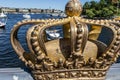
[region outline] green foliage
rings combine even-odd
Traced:
[[[0,7],[0,12],[1,14],[2,10]]]
[[[112,0],[100,0],[99,2],[95,1],[86,2],[83,6],[83,13],[82,14],[87,16],[89,18],[93,18],[97,17],[102,18],[110,18],[118,14],[119,12],[120,14],[120,10],[117,10],[117,8],[116,4],[114,4],[113,5]]]
[[[102,9],[102,13],[103,17],[108,17],[113,16],[113,11],[106,7]]]
[[[92,9],[90,10],[86,10],[86,14],[87,14],[89,18],[93,18],[95,15]]]

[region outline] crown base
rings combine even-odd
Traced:
[[[32,71],[33,76],[35,80],[105,80],[105,76],[106,76],[107,69],[93,69],[95,70],[91,69],[72,69],[70,70],[61,70],[49,71],[45,72],[47,71],[43,72],[41,72],[37,70],[38,71]]]
[[[105,77],[101,77],[99,78],[76,78],[66,79],[68,78],[62,79],[56,79],[59,80],[105,80]]]
[[[104,77],[93,77],[95,78],[87,77],[82,77],[70,78],[57,78],[59,79],[53,78],[40,78],[40,75],[33,75],[33,78],[36,80],[105,80],[106,79],[105,75]]]

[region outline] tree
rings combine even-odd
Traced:
[[[0,8],[0,14],[2,12],[2,8]]]
[[[86,13],[89,18],[91,18],[95,17],[95,15],[92,9],[90,10],[86,10]]]
[[[93,1],[87,2],[83,5],[83,15],[85,15],[89,18],[100,17],[98,18],[103,17],[104,17],[107,18],[105,17],[109,18],[116,15],[118,10],[117,11],[117,6],[114,6],[116,5],[112,3],[112,0],[101,0],[98,2]]]
[[[83,11],[82,14],[86,14],[86,10],[89,9],[90,9],[90,5],[89,2],[86,2],[83,7]]]
[[[91,1],[90,4],[91,6],[89,7],[94,8],[98,7],[97,4],[97,2],[95,1]]]

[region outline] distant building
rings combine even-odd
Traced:
[[[5,8],[1,8],[1,12],[12,13],[16,13],[16,8],[11,8],[3,7]]]
[[[21,8],[17,11],[20,13],[29,13],[29,10],[25,8]]]
[[[61,10],[51,9],[43,9],[31,8],[27,9],[29,8],[14,8],[4,7],[0,7],[0,12],[4,11],[2,12],[13,13],[61,13],[62,11]]]
[[[35,9],[37,8],[33,9],[29,9],[29,12],[32,13],[41,13],[42,10],[40,9]]]

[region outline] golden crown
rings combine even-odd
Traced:
[[[81,12],[82,12],[82,8],[80,3],[79,0],[70,0],[66,5],[65,10],[67,17],[65,18],[60,19],[34,20],[35,19],[29,20],[24,20],[20,22],[17,23],[14,27],[11,33],[11,42],[14,49],[18,55],[21,60],[30,68],[33,74],[34,79],[37,80],[74,80],[72,79],[79,80],[104,80],[105,78],[106,72],[112,64],[116,61],[120,51],[119,52],[120,44],[120,25],[119,21],[111,20],[97,20],[85,19],[81,17],[79,17]],[[21,46],[17,37],[17,33],[19,29],[22,25],[26,25],[27,24],[34,24],[34,26],[30,27],[27,33],[26,37],[28,46],[31,52],[27,53]],[[51,40],[47,40],[46,29],[53,27],[60,25],[63,29],[64,38],[58,38]],[[107,45],[100,41],[98,41],[99,34],[100,36],[102,29],[103,28],[105,27],[111,30],[112,34],[112,40],[110,44],[111,45],[105,46]],[[90,28],[92,29],[90,31],[89,27]],[[87,26],[89,25],[90,27]]]

